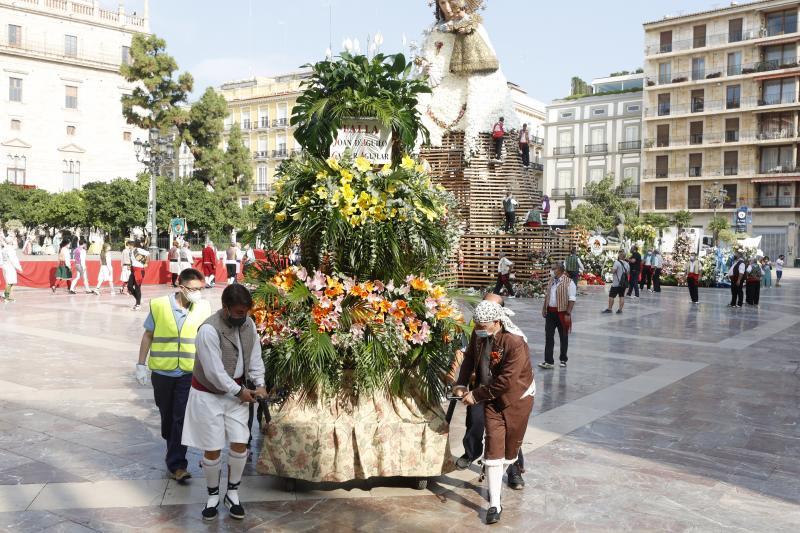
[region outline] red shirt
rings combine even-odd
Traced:
[[[213,247],[207,246],[203,249],[202,256],[203,263],[207,263],[214,264],[216,263],[216,255]]]

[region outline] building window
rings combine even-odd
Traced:
[[[694,153],[688,155],[689,169],[689,177],[702,177],[702,169],[703,153]]]
[[[656,210],[666,210],[668,202],[667,203],[668,195],[668,187],[655,187],[654,192],[655,198],[654,198]]]
[[[791,103],[795,102],[796,96],[795,80],[792,77],[791,79],[775,80],[771,80],[763,82],[762,95],[762,105],[773,105]]]
[[[727,151],[723,153],[724,170],[723,174],[726,176],[731,176],[738,175],[738,151]]]
[[[699,185],[690,185],[687,189],[687,209],[701,209],[701,193],[702,187]]]
[[[131,63],[130,47],[128,46],[122,46],[121,49],[121,63],[123,64],[130,65]]]
[[[69,109],[78,109],[78,87],[74,86],[65,86],[65,107]]]
[[[728,38],[728,42],[739,42],[743,40],[743,21],[742,17],[737,19],[732,19],[728,21],[729,27]]]
[[[760,184],[758,187],[758,207],[795,207],[796,204],[794,191],[795,187],[795,183],[773,183],[771,184]]]
[[[732,52],[727,55],[727,76],[742,75],[742,52]]]
[[[701,80],[705,78],[705,58],[692,58],[692,80]]]
[[[267,192],[268,182],[268,177],[267,166],[262,165],[257,168],[257,177],[256,190],[259,192]]]
[[[728,209],[734,209],[737,207],[737,203],[738,189],[737,184],[722,184],[726,192],[726,198],[723,204],[723,208]]]
[[[632,166],[623,168],[623,180],[631,182],[627,185],[636,187],[639,183],[639,167]]]
[[[792,45],[778,45],[765,48],[764,53],[764,59],[768,66],[773,69],[782,68],[786,68],[796,66],[797,58],[797,52],[796,47],[793,43]]]
[[[739,118],[734,118],[730,119],[725,119],[725,142],[739,142]]]
[[[665,155],[660,155],[656,157],[656,169],[655,178],[669,178],[669,156]]]
[[[22,43],[22,30],[21,26],[9,24],[8,27],[8,42],[9,46],[16,47],[20,47]]]
[[[243,209],[250,205],[250,198],[248,197],[241,197],[240,200],[240,207]]]
[[[606,113],[606,108],[604,107],[598,107],[600,108],[596,108],[592,109],[592,115],[595,116],[604,116]]]
[[[561,219],[566,219],[566,206],[559,206],[558,209],[558,218]]]
[[[556,188],[563,189],[573,187],[573,170],[562,170],[557,171],[557,180],[555,186]]]
[[[559,117],[560,120],[570,120],[574,118],[574,111],[570,110],[571,111],[564,111],[560,112]]]
[[[797,10],[795,9],[767,14],[767,36],[772,36],[797,32]]]
[[[589,179],[588,181],[592,183],[596,183],[602,180],[604,176],[605,172],[605,168],[599,167],[601,168],[589,168]]]
[[[78,40],[77,36],[69,35],[65,35],[65,47],[64,52],[65,56],[70,57],[77,57],[78,51]]]
[[[658,116],[666,116],[670,115],[671,111],[671,93],[663,93],[658,95]]]
[[[704,89],[692,90],[690,97],[691,103],[691,112],[695,113],[704,112],[704,95],[705,97]]]
[[[660,34],[660,53],[667,53],[672,52],[672,31],[662,31]]]
[[[670,144],[670,128],[669,124],[661,124],[657,125],[656,132],[656,143],[657,147],[668,147]]]
[[[626,107],[626,113],[637,113],[641,111],[641,106],[638,104],[627,104]]]
[[[9,77],[9,101],[14,102],[22,102],[23,93],[22,95],[23,80],[20,78]]]
[[[706,25],[699,25],[693,27],[693,48],[701,48],[706,46],[706,35],[707,31],[706,29]]]
[[[12,119],[10,125],[10,129],[13,130],[21,130],[21,121],[18,119]]]
[[[25,185],[26,169],[26,156],[9,155],[7,159],[7,181],[12,184],[21,185]]]
[[[76,133],[76,127],[71,125],[68,125],[66,128],[66,132],[68,136],[74,136]]]
[[[778,147],[770,147],[762,148],[760,162],[760,174],[775,173],[779,173],[792,172],[795,166],[793,163],[793,146],[780,146]]]
[[[80,162],[69,160],[63,160],[63,170],[62,174],[63,178],[63,190],[68,191],[80,188]]]
[[[240,115],[240,122],[242,130],[250,130],[250,114],[249,109],[242,109]]]
[[[690,128],[690,144],[703,144],[704,129],[704,125],[703,121],[698,121],[689,123]]]
[[[132,136],[131,132],[123,132],[123,140],[126,141],[131,141],[132,137]]]
[[[258,127],[263,129],[269,127],[269,123],[268,110],[265,108],[259,108],[258,113]]]
[[[666,84],[671,82],[671,63],[659,63],[659,73],[658,84]],[[671,48],[671,42],[670,45]]]
[[[741,104],[741,85],[732,85],[726,87],[726,109],[738,109]]]

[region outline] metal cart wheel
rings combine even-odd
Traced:
[[[427,488],[428,484],[428,479],[426,478],[418,478],[416,481],[416,487],[415,485],[416,490],[424,490]]]

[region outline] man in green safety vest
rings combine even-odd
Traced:
[[[565,269],[569,277],[574,281],[577,287],[579,280],[580,273],[582,273],[584,269],[583,265],[578,255],[578,251],[577,247],[573,247],[569,256],[565,260]]]
[[[192,380],[192,376],[195,360],[195,338],[199,328],[211,314],[211,304],[202,298],[202,291],[205,286],[205,276],[194,268],[182,270],[178,279],[179,292],[153,299],[150,303],[150,312],[144,323],[145,330],[140,343],[138,362],[136,366],[136,378],[141,386],[147,383],[147,369],[150,369],[155,401],[161,415],[161,433],[167,445],[165,462],[172,477],[180,483],[186,482],[191,476],[187,470],[188,463],[186,457],[187,447],[181,444],[185,411]]]

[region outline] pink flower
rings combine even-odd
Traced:
[[[375,287],[376,292],[383,292],[386,288],[386,286],[380,281],[375,280],[373,283]]]
[[[315,291],[320,291],[324,290],[327,286],[327,276],[323,273],[319,271],[316,271],[314,277],[310,281],[306,281],[306,284],[310,290]]]
[[[351,278],[350,279],[349,277],[344,280],[343,285],[344,290],[349,293],[354,286],[356,285],[355,281]]]
[[[412,343],[420,345],[424,344],[430,340],[430,327],[428,323],[423,321],[422,326],[418,332],[412,335],[411,339]]]
[[[395,291],[395,287],[393,279],[392,281],[390,281],[388,285],[385,286],[387,292],[392,293]]]
[[[300,281],[305,282],[308,278],[308,274],[307,270],[303,267],[297,270],[296,276]]]

